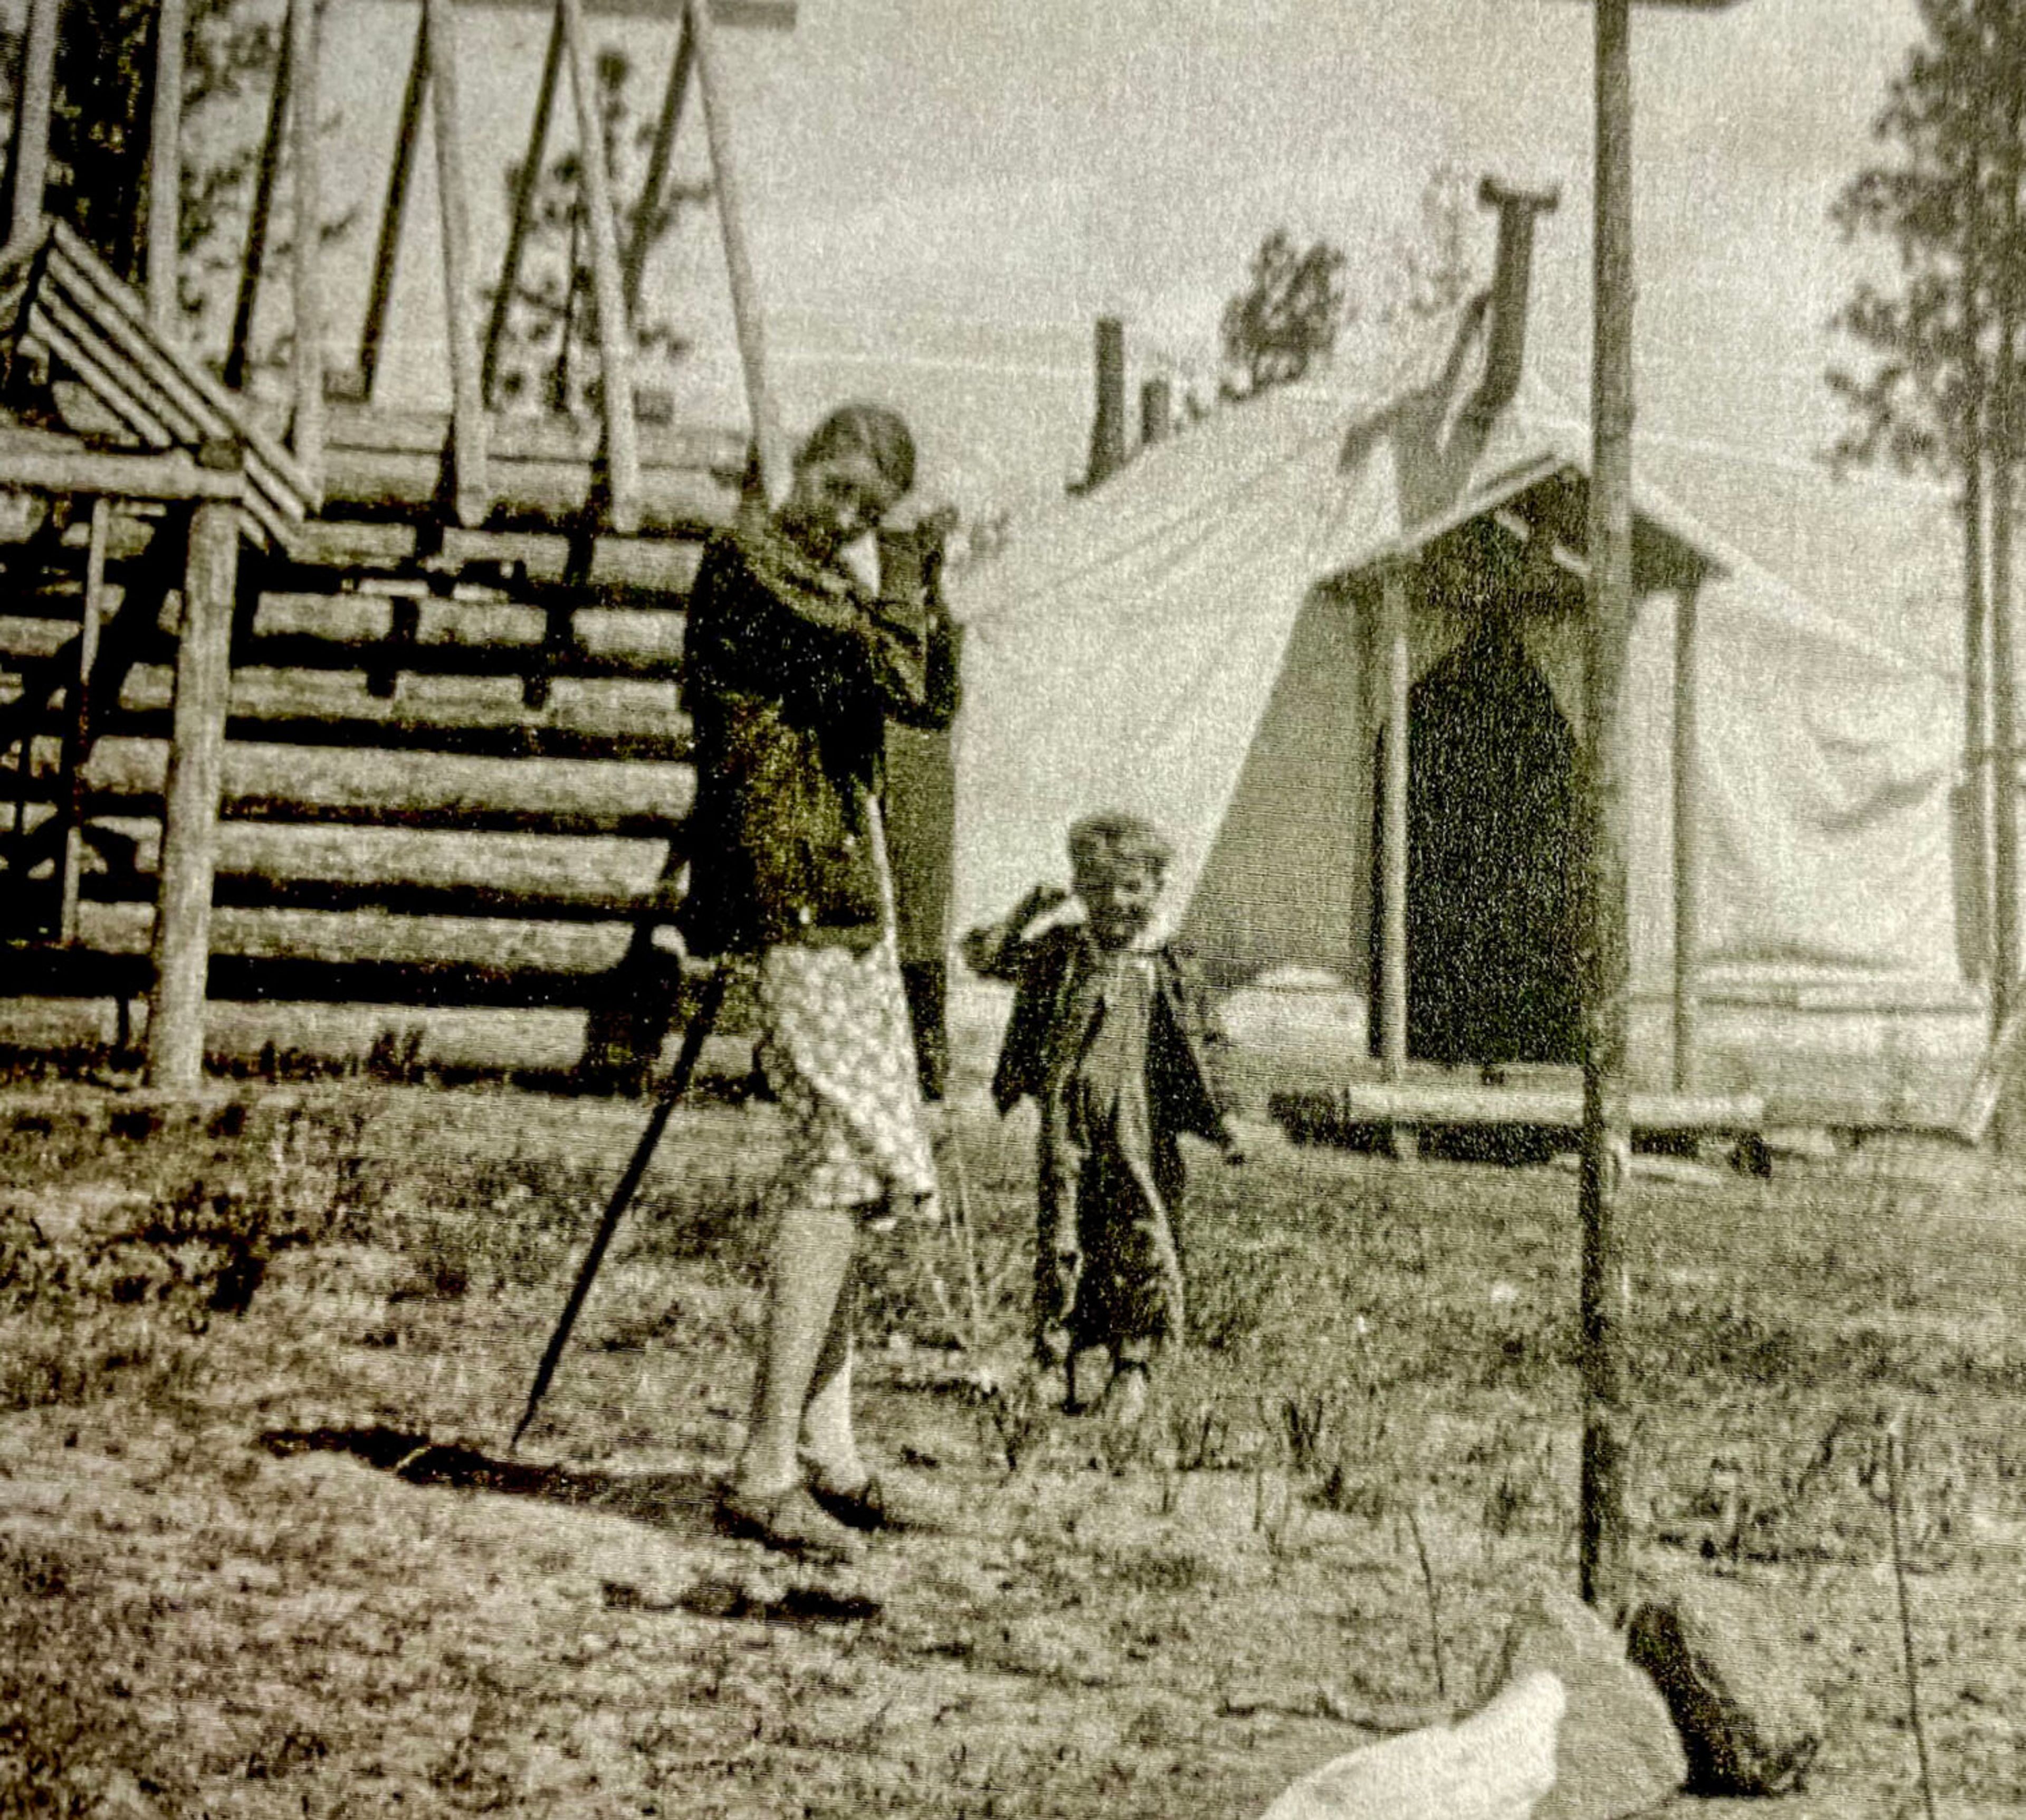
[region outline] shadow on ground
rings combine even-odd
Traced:
[[[414,1485],[494,1492],[591,1508],[641,1522],[690,1529],[700,1536],[716,1534],[713,1482],[695,1471],[620,1475],[495,1458],[466,1446],[433,1442],[425,1434],[375,1424],[360,1427],[263,1431],[258,1444],[279,1458],[316,1452],[346,1453]],[[705,1578],[667,1600],[651,1598],[626,1582],[609,1582],[603,1587],[604,1604],[612,1610],[681,1610],[705,1617],[803,1624],[864,1622],[879,1616],[879,1601],[833,1592],[820,1586],[792,1583],[775,1594],[760,1593],[733,1579]]]

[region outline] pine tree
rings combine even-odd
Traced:
[[[560,413],[589,412],[597,405],[597,327],[580,157],[573,150],[551,160],[536,185],[529,241],[514,290],[501,352],[500,399]],[[624,52],[608,46],[595,60],[596,106],[614,198],[635,197],[631,202],[616,202],[622,245],[633,235],[643,201],[638,195],[655,123],[636,113],[629,98],[634,67]],[[643,367],[658,359],[665,371],[690,344],[670,319],[637,311],[632,334]],[[709,186],[671,181],[665,185],[647,231],[650,249],[672,232],[683,210],[709,200]],[[518,164],[506,173],[510,206],[520,181]]]
[[[1225,359],[1243,379],[1236,394],[1246,396],[1303,378],[1314,361],[1332,352],[1348,311],[1344,278],[1345,254],[1324,241],[1299,250],[1285,228],[1276,228],[1266,237],[1253,257],[1249,287],[1228,303],[1221,326]]]
[[[1895,255],[1893,280],[1861,282],[1839,315],[1837,325],[1869,352],[1869,370],[1829,375],[1855,420],[1833,451],[1840,462],[1879,461],[1949,479],[1957,488],[1965,538],[1965,757],[1975,801],[1988,812],[1993,876],[1992,1017],[2002,1023],[2013,1000],[2020,969],[2019,845],[2012,623],[2014,500],[2022,462],[2020,375],[2026,369],[2026,241],[2022,241],[2022,184],[2026,184],[2026,0],[1917,0],[1922,34],[1892,83],[1872,130],[1883,154],[1847,185],[1833,212],[1846,238],[1882,240]],[[1984,838],[1980,815],[1976,847],[1981,894]]]

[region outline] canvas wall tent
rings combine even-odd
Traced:
[[[1502,665],[1503,685],[1579,735],[1586,426],[1527,386],[1490,423],[1467,415],[1482,350],[1468,315],[1402,349],[1340,364],[1332,378],[1228,408],[1179,440],[1151,449],[1102,488],[1023,526],[1005,557],[966,577],[967,705],[959,741],[958,924],[1000,912],[1036,879],[1060,877],[1064,827],[1096,805],[1133,807],[1159,818],[1178,844],[1170,901],[1180,932],[1225,984],[1300,968],[1365,989],[1372,960],[1375,764],[1387,714],[1377,628],[1382,577],[1391,568],[1409,578],[1410,737],[1424,787],[1438,728],[1472,746],[1446,775],[1496,799],[1498,742],[1469,731],[1469,698],[1490,680],[1492,626],[1510,624],[1525,662]],[[1677,626],[1692,613],[1695,963],[1701,1085],[1766,1092],[1777,1111],[1847,1119],[1948,1119],[1976,1062],[1980,1016],[1958,960],[1950,798],[1959,737],[1956,683],[1947,669],[1811,601],[1656,489],[1641,487],[1634,545],[1637,610],[1629,675],[1635,1076],[1661,1085],[1672,1074]],[[1501,902],[1549,863],[1543,845],[1462,856],[1462,893]],[[1482,838],[1525,825],[1494,800]]]

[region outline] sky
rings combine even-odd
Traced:
[[[1588,367],[1591,95],[1589,8],[1571,0],[803,0],[792,33],[719,29],[775,387],[791,429],[842,396],[885,396],[914,415],[924,443],[926,487],[974,507],[1052,492],[1080,463],[1089,433],[1092,319],[1107,311],[1125,318],[1134,370],[1214,381],[1217,318],[1262,234],[1277,224],[1345,248],[1354,283],[1385,268],[1436,165],[1560,188],[1538,242],[1532,359],[1540,378],[1579,407]],[[1840,350],[1828,322],[1869,250],[1846,249],[1827,219],[1829,203],[1869,152],[1869,123],[1915,29],[1912,0],[1747,0],[1727,13],[1638,9],[1634,28],[1637,388],[1641,430],[1791,466],[1815,462],[1840,423],[1822,376]],[[481,269],[495,267],[504,236],[503,169],[525,137],[547,25],[546,9],[462,9],[465,109]],[[383,182],[415,8],[385,0],[339,0],[326,24],[333,191],[370,198]],[[699,212],[650,268],[650,294],[697,339],[676,382],[681,413],[736,421],[742,398],[714,220]],[[389,382],[417,400],[444,392],[433,168],[423,160],[396,297]],[[328,335],[335,353],[358,331],[371,232],[356,230],[342,250]],[[650,106],[675,45],[672,22],[601,22],[635,53]],[[704,139],[693,107],[679,158],[700,168]]]

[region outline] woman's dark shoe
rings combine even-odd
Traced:
[[[856,1488],[845,1489],[826,1482],[820,1476],[812,1477],[809,1486],[809,1494],[823,1512],[852,1531],[868,1533],[926,1530],[937,1527],[930,1515],[907,1498],[896,1499],[893,1490],[879,1474],[871,1474]]]

